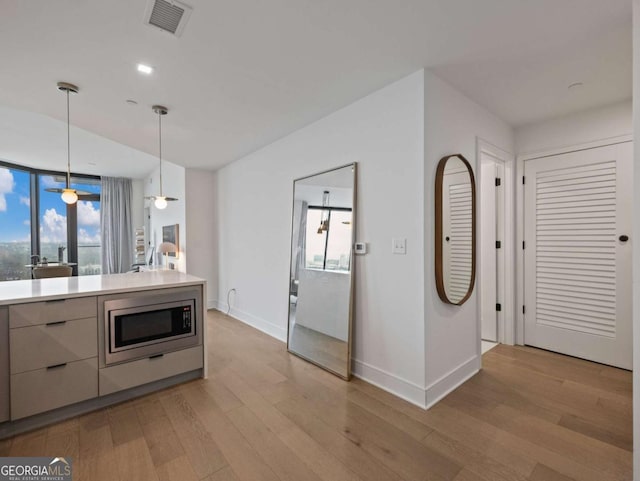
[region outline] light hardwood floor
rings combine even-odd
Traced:
[[[484,370],[427,412],[357,379],[347,383],[287,353],[283,344],[221,313],[209,313],[209,380],[198,380],[8,440],[0,441],[0,455],[72,457],[76,480],[277,481],[408,480],[505,481],[632,480],[631,429],[631,373],[531,348],[498,346],[483,356]]]

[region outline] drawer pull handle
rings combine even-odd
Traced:
[[[159,354],[153,355],[148,358],[150,359],[155,359],[160,358],[164,356],[165,355],[161,353]]]
[[[62,368],[66,366],[68,364],[66,363],[60,363],[62,364],[58,364],[50,366],[49,366],[45,369],[50,370],[51,370],[59,368]]]
[[[54,322],[46,323],[46,326],[51,326],[62,325],[66,324],[67,321],[58,321]]]
[[[44,302],[49,303],[56,303],[65,302],[66,299],[51,299]]]

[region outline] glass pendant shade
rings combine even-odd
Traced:
[[[166,197],[162,196],[156,196],[154,203],[155,207],[161,210],[166,208],[168,204]]]
[[[75,190],[69,188],[65,188],[62,193],[61,196],[62,200],[67,204],[73,204],[77,202],[78,198],[78,196]]]

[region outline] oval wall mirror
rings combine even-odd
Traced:
[[[473,171],[468,161],[460,153],[441,158],[436,173],[435,198],[435,256],[436,284],[438,295],[443,302],[455,305],[462,305],[471,295],[475,280],[476,254],[475,250],[476,228],[475,183]]]

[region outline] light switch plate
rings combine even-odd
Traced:
[[[394,254],[405,255],[406,253],[406,238],[393,238],[392,241],[392,253]]]
[[[354,245],[354,253],[359,255],[363,255],[367,253],[367,243],[363,242],[356,242]]]

